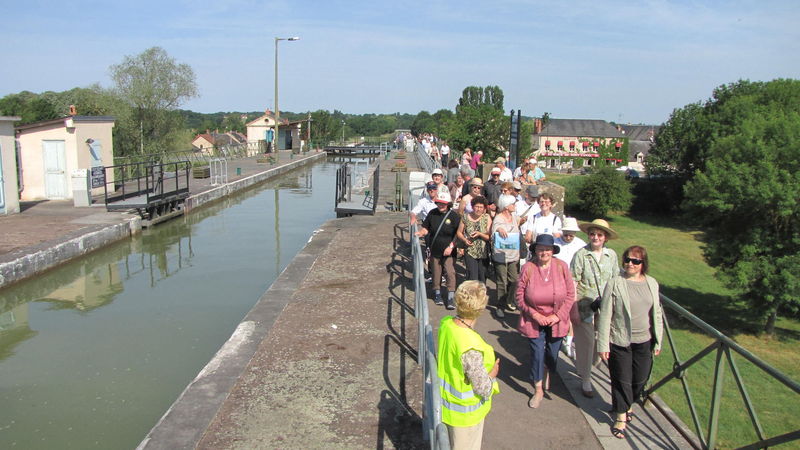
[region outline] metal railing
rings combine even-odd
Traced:
[[[415,154],[417,158],[418,164],[421,170],[430,173],[437,168],[441,169],[441,165],[430,157],[424,149],[421,143],[417,143],[415,149]]]
[[[190,163],[186,160],[166,163],[156,163],[142,162],[117,166],[107,166],[104,173],[105,179],[109,179],[109,171],[115,174],[114,182],[115,188],[113,192],[109,192],[108,187],[109,183],[104,183],[104,195],[106,204],[112,203],[144,195],[144,203],[148,203],[176,195],[188,193]]]
[[[415,312],[418,322],[418,362],[421,366],[423,374],[424,391],[423,406],[423,436],[429,443],[431,449],[449,450],[450,446],[446,425],[441,422],[441,409],[442,401],[439,386],[439,377],[437,371],[437,363],[436,348],[430,323],[424,271],[424,259],[420,241],[416,234],[419,226],[415,223],[410,225],[411,255],[413,264],[412,277],[415,299]],[[409,211],[413,208],[420,197],[409,190]],[[426,153],[421,148],[416,153]]]
[[[210,169],[211,185],[218,185],[228,184],[228,163],[227,159],[223,158],[215,158],[210,161]]]
[[[114,158],[115,165],[122,165],[142,163],[164,163],[184,161],[188,161],[195,165],[200,165],[209,164],[211,160],[218,158],[234,159],[250,157],[267,152],[263,141],[258,141],[239,144],[229,145],[225,145],[210,149],[200,150],[186,150],[145,154],[140,155],[122,156]]]
[[[369,176],[369,165],[366,169],[359,172],[356,165],[349,163],[344,163],[338,168],[336,173],[335,194],[335,209],[342,202],[352,200],[352,194],[354,189],[363,189],[365,195],[362,206],[369,208],[374,216],[376,211],[380,192],[380,162],[376,165],[372,173],[372,183],[371,188],[367,185]]]
[[[670,347],[673,359],[672,371],[659,380],[652,382],[645,395],[686,439],[703,449],[712,449],[718,447],[718,437],[720,412],[724,383],[725,361],[729,367],[757,438],[756,441],[740,447],[742,449],[758,449],[785,443],[800,439],[800,429],[770,437],[766,436],[740,371],[734,360],[733,353],[738,354],[771,378],[781,383],[796,394],[800,394],[800,384],[754,355],[728,337],[662,294],[661,299],[664,308],[676,313],[679,317],[695,326],[713,339],[712,343],[689,358],[684,360],[679,356],[676,342],[666,314],[664,314],[665,334]],[[708,416],[708,431],[704,432],[687,378],[688,369],[716,350],[716,357],[713,373],[710,410]],[[655,398],[649,397],[672,380],[678,380],[683,391],[691,417],[694,433],[692,434],[679,422],[673,417],[668,408]],[[783,400],[798,404],[798,398]]]

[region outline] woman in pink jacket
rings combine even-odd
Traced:
[[[552,255],[559,253],[559,247],[555,246],[553,235],[541,234],[536,237],[536,241],[531,244],[530,250],[534,257],[532,261],[528,262],[522,267],[516,292],[516,303],[520,313],[518,331],[528,338],[531,350],[532,360],[530,375],[535,391],[528,404],[532,408],[538,408],[549,384],[549,373],[555,372],[562,339],[568,333],[570,326],[570,311],[575,299],[574,283],[567,264]]]

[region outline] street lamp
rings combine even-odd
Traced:
[[[275,121],[275,131],[273,137],[273,151],[277,153],[278,147],[277,148],[279,129],[279,115],[280,117],[278,101],[278,42],[283,40],[290,41],[296,41],[300,39],[299,37],[295,37],[283,38],[275,37],[275,80],[274,78],[275,85],[274,89],[275,109],[274,115]]]
[[[345,143],[345,122],[346,121],[342,120],[342,144],[344,147]]]

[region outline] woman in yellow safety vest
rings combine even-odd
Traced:
[[[458,288],[455,295],[456,316],[446,316],[441,320],[438,335],[438,371],[442,401],[442,422],[448,426],[451,449],[480,449],[483,429],[484,419],[490,410],[492,395],[499,393],[499,387],[495,379],[499,371],[499,359],[495,359],[494,349],[484,341],[474,328],[477,318],[486,307],[488,298],[485,284],[477,281],[465,281]]]

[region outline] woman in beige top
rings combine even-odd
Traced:
[[[612,393],[612,409],[616,419],[610,431],[617,439],[624,439],[627,424],[633,420],[632,405],[641,398],[652,369],[653,356],[660,353],[663,328],[663,316],[659,296],[659,286],[655,279],[646,274],[649,267],[647,251],[642,246],[631,246],[623,254],[623,267],[622,276],[614,278],[608,282],[603,292],[597,326],[598,331],[597,348],[602,359],[609,362]]]

